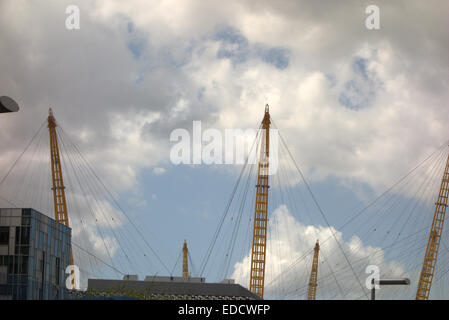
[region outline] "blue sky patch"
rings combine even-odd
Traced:
[[[367,70],[367,66],[368,60],[364,58],[358,57],[352,63],[353,78],[345,83],[344,89],[339,96],[339,103],[348,108],[354,110],[358,110],[364,108],[369,107],[376,95],[375,91],[379,84],[376,74]]]
[[[218,32],[214,38],[216,40],[220,40],[221,44],[220,48],[217,54],[217,58],[228,58],[235,64],[241,63],[247,61],[249,53],[249,43],[247,39],[236,30],[230,27],[226,27]]]
[[[231,60],[233,64],[245,63],[249,58],[257,58],[280,69],[284,69],[288,67],[289,63],[289,55],[287,49],[280,47],[267,47],[259,44],[251,45],[246,37],[245,37],[237,30],[231,27],[225,27],[216,33],[213,39],[221,42],[221,45],[216,57],[220,59],[226,58]]]
[[[135,59],[137,60],[141,58],[142,54],[146,47],[146,43],[144,38],[138,35],[133,24],[134,23],[129,22],[127,25],[127,30],[130,37],[129,41],[127,43],[127,47],[130,51]]]
[[[270,48],[265,50],[261,50],[261,54],[262,60],[268,63],[273,65],[277,68],[280,69],[284,69],[288,67],[289,63],[288,51],[286,49],[278,47],[273,47],[275,48]]]
[[[144,43],[141,41],[129,41],[127,45],[128,48],[131,52],[134,58],[134,59],[138,60],[140,58],[145,47]]]

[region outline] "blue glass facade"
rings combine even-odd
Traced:
[[[0,208],[0,299],[64,299],[66,295],[65,279],[66,279],[65,269],[69,265],[70,259],[71,229],[40,213],[33,209],[6,209]]]

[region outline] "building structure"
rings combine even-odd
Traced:
[[[117,296],[139,297],[139,299],[185,300],[185,299],[202,300],[259,300],[260,297],[238,284],[229,279],[220,283],[206,283],[204,278],[188,277],[190,278],[178,277],[146,276],[144,281],[139,281],[136,275],[125,275],[123,280],[88,279],[88,289],[85,297],[94,296],[100,297]]]
[[[65,299],[67,292],[65,271],[70,262],[71,229],[49,217],[31,208],[0,208],[0,299],[14,300],[37,299]]]

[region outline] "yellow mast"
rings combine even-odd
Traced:
[[[65,226],[69,227],[69,221],[67,211],[67,206],[65,194],[65,189],[63,181],[57,135],[56,132],[56,127],[57,125],[51,108],[49,109],[48,124],[50,139],[51,165],[52,173],[52,187],[54,204],[55,220],[60,223],[64,224]],[[70,265],[74,265],[72,247],[70,249]],[[75,289],[74,284],[74,278],[72,278],[72,289]],[[75,272],[72,269],[71,273]]]
[[[250,282],[250,291],[262,298],[264,293],[264,279],[265,271],[266,249],[267,227],[268,194],[269,156],[269,132],[271,122],[270,120],[269,107],[267,103],[265,110],[265,114],[262,123],[262,131],[260,155],[258,170],[258,178],[256,188],[256,197],[254,217],[253,235],[251,261]]]
[[[435,210],[430,232],[427,246],[424,258],[424,260],[418,284],[416,296],[416,300],[427,300],[429,296],[434,273],[436,265],[439,246],[441,238],[449,193],[449,154],[448,157],[441,184],[438,199],[435,205]]]
[[[316,298],[317,279],[318,275],[318,265],[319,245],[319,241],[317,240],[314,250],[314,255],[312,264],[312,268],[309,282],[307,300],[315,300]]]
[[[182,277],[186,279],[190,277],[188,270],[188,250],[186,240],[184,240],[183,251],[183,262],[182,273]]]

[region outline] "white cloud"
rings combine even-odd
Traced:
[[[320,241],[319,269],[317,299],[327,299],[331,298],[350,299],[365,298],[365,294],[369,293],[365,286],[365,279],[369,276],[365,272],[365,268],[369,265],[377,265],[381,271],[393,277],[403,275],[406,271],[403,265],[395,261],[387,261],[382,249],[364,244],[358,237],[354,236],[347,241],[343,240],[342,233],[328,227],[305,225],[294,219],[285,205],[281,205],[274,212],[269,221],[269,228],[277,228],[276,233],[270,232],[267,241],[267,256],[265,282],[265,297],[272,298],[304,299],[307,294],[307,287],[310,275],[313,250],[316,240]],[[234,271],[231,277],[245,287],[249,287],[250,252],[243,259],[234,265]],[[334,238],[332,232],[342,247],[363,288],[363,292],[360,286]],[[293,240],[288,236],[295,235]]]
[[[153,169],[153,173],[156,175],[161,175],[165,173],[166,171],[166,169],[161,167],[157,167]]]

